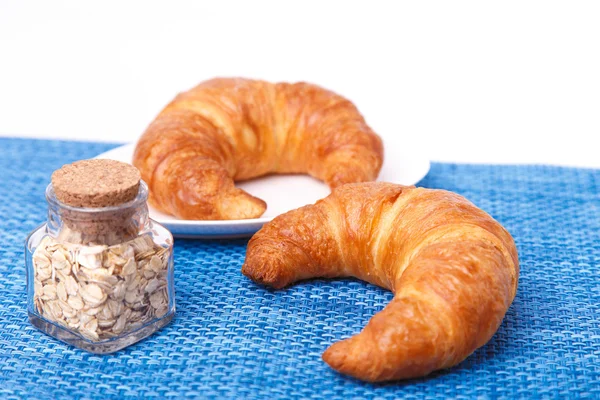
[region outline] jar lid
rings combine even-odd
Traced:
[[[116,206],[133,200],[138,193],[141,177],[139,170],[132,165],[119,161],[104,159],[92,159],[78,161],[64,166],[53,173],[51,179],[52,184],[56,197],[61,203],[76,207],[87,207],[98,208]]]

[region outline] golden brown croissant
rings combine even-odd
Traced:
[[[324,352],[323,358],[332,368],[366,381],[385,381],[423,376],[433,371],[456,365],[489,340],[498,328],[515,295],[519,270],[517,253],[512,237],[497,221],[462,197],[452,192],[402,186],[388,183],[374,182],[342,185],[325,199],[279,216],[259,230],[249,243],[242,272],[255,281],[278,288],[299,280],[316,277],[335,277],[352,276],[391,290],[396,296],[386,307],[372,318],[360,334],[334,344]]]
[[[150,190],[150,203],[162,211],[184,219],[242,219],[259,217],[266,209],[265,202],[234,186],[234,182],[273,173],[306,173],[326,182],[332,188],[346,183],[376,180],[383,161],[383,149],[381,140],[367,125],[356,107],[348,100],[332,92],[308,83],[272,83],[247,79],[221,78],[207,81],[186,92],[179,94],[157,117],[149,126],[138,142],[134,154],[133,163],[140,171]]]

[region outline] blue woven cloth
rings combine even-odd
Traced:
[[[459,366],[428,378],[399,383],[376,385],[363,383],[333,372],[319,357],[329,344],[359,332],[371,316],[391,300],[391,292],[354,280],[317,280],[280,291],[268,290],[249,281],[240,272],[247,240],[212,241],[175,240],[175,267],[177,314],[173,323],[147,339],[110,356],[91,355],[46,336],[27,323],[23,247],[25,236],[47,217],[44,191],[52,171],[73,160],[92,157],[116,145],[0,138],[0,239],[0,398],[114,398],[118,397],[283,398],[323,398],[335,399],[364,398],[456,398],[581,397],[600,398],[600,171],[542,166],[478,166],[435,163],[421,186],[448,189],[462,194],[496,218],[515,236],[521,264],[520,286],[514,302],[494,338]]]

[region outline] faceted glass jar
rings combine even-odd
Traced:
[[[175,300],[173,270],[173,237],[166,228],[149,218],[147,206],[148,188],[142,180],[136,199],[118,206],[99,208],[83,208],[68,206],[58,201],[50,184],[47,189],[48,220],[30,234],[26,242],[25,254],[27,274],[28,315],[31,323],[42,331],[62,341],[96,354],[111,353],[144,339],[170,322],[175,314]]]

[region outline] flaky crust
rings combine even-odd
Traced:
[[[498,222],[464,198],[452,192],[402,186],[388,183],[372,182],[340,186],[326,199],[279,216],[258,231],[249,243],[242,272],[254,281],[279,288],[299,280],[317,277],[355,277],[391,290],[395,296],[389,304],[372,318],[360,334],[334,344],[325,351],[323,358],[333,369],[366,381],[383,381],[419,377],[458,364],[490,339],[496,331],[516,293],[519,269],[517,252],[512,237]]]
[[[234,186],[234,181],[245,180],[272,173],[307,173],[323,181],[333,188],[345,183],[375,180],[383,162],[383,149],[381,140],[367,125],[356,107],[348,100],[332,92],[308,83],[277,83],[237,78],[217,78],[202,83],[189,91],[179,94],[153,121],[137,143],[133,163],[140,171],[150,190],[150,203],[163,212],[185,219],[242,219],[259,217],[266,209],[265,202]]]

